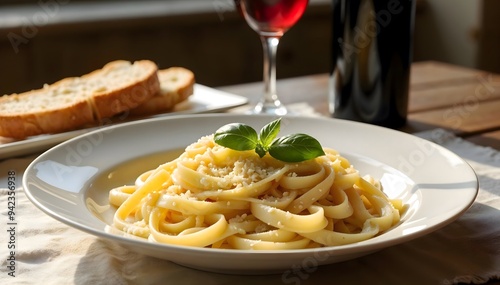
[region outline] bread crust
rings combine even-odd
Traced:
[[[93,110],[86,100],[81,100],[67,105],[64,109],[48,108],[42,111],[32,112],[27,112],[20,114],[10,114],[0,113],[0,135],[6,137],[18,139],[23,139],[27,137],[47,133],[54,133],[71,130],[77,127],[94,121]],[[21,101],[25,100],[29,100],[28,97],[33,96],[40,92],[46,92],[49,88],[46,87],[43,89],[31,91],[25,93],[8,95],[0,97],[0,105],[8,101],[17,100]],[[57,85],[61,84],[59,81]]]
[[[42,132],[39,127],[37,121],[35,114],[27,114],[25,115],[3,116],[0,117],[0,134],[5,137],[15,138],[16,139],[21,139],[25,137],[25,134],[37,134]]]
[[[179,103],[185,101],[188,97],[192,95],[194,91],[195,77],[193,72],[183,67],[170,67],[170,68],[159,70],[158,75],[160,83],[160,91],[154,96],[130,111],[131,115],[135,116],[154,115],[170,111]]]
[[[103,119],[113,116],[138,105],[154,96],[159,90],[159,84],[156,64],[146,59],[132,63],[143,66],[147,72],[135,81],[127,85],[100,92],[83,95],[77,99],[68,97],[68,101],[59,107],[47,106],[41,110],[27,110],[21,113],[0,112],[0,136],[22,139],[31,136],[43,134],[57,133],[76,129],[89,124],[97,124]],[[27,102],[31,96],[42,96],[54,90],[62,90],[68,86],[88,79],[95,78],[117,66],[131,63],[119,60],[107,64],[103,68],[82,76],[66,78],[40,89],[17,94],[0,96],[0,105],[14,101]]]
[[[58,109],[42,114],[37,114],[36,117],[38,126],[40,126],[40,132],[36,133],[29,133],[25,132],[25,136],[27,134],[30,136],[41,134],[45,134],[58,133],[73,130],[83,125],[93,123],[95,119],[93,111],[88,101],[83,101],[63,109]]]
[[[93,95],[95,109],[98,122],[105,118],[109,118],[115,115],[132,109],[149,100],[157,94],[160,90],[160,84],[157,73],[158,71],[157,65],[150,61],[144,60],[134,64],[144,65],[145,68],[149,68],[150,72],[143,80],[139,80],[133,84],[112,92],[104,93],[98,93]],[[120,62],[113,62],[108,65],[112,65]]]

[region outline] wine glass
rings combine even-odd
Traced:
[[[276,54],[279,42],[284,33],[300,19],[304,12],[308,4],[308,0],[235,0],[236,6],[240,13],[245,19],[249,26],[259,34],[262,42],[264,54],[263,74],[264,84],[264,93],[261,99],[252,111],[255,114],[263,114],[284,115],[288,112],[286,108],[279,100],[276,90]]]

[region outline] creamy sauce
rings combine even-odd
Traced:
[[[145,171],[157,168],[159,165],[175,159],[185,150],[180,149],[161,153],[157,153],[137,158],[127,161],[107,170],[102,171],[91,184],[89,189],[86,194],[85,201],[88,208],[92,213],[107,224],[111,225],[114,213],[117,209],[110,205],[108,199],[109,191],[116,187],[126,185],[133,185],[137,177]]]

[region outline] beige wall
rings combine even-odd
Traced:
[[[417,20],[415,34],[415,49],[414,56],[415,60],[425,60],[429,59],[442,61],[470,67],[476,67],[477,63],[477,54],[478,48],[477,33],[480,24],[481,8],[481,1],[477,0],[425,0],[422,8],[418,15]]]

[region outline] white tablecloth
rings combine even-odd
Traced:
[[[455,222],[427,236],[354,260],[301,271],[293,275],[239,276],[218,274],[193,270],[165,261],[134,253],[112,242],[98,238],[67,226],[49,217],[36,208],[26,197],[20,184],[23,171],[33,157],[5,160],[0,163],[0,187],[7,187],[6,180],[9,169],[16,172],[17,182],[15,216],[16,225],[15,246],[15,278],[9,275],[9,228],[8,197],[6,189],[0,190],[0,253],[1,267],[0,284],[202,284],[206,285],[215,284],[377,284],[452,284],[462,282],[479,284],[493,278],[500,278],[500,154],[492,149],[474,145],[441,130],[435,130],[420,135],[435,141],[466,159],[477,173],[480,183],[479,195],[471,208]]]

